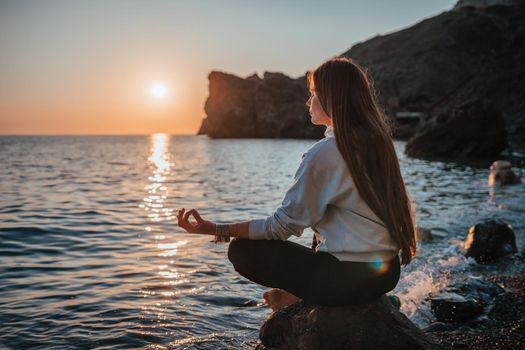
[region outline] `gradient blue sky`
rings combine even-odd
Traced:
[[[297,77],[330,57],[346,51],[354,44],[379,34],[386,34],[406,27],[451,8],[455,2],[451,0],[347,1],[301,1],[197,0],[189,1],[142,0],[85,1],[65,0],[0,0],[0,134],[146,134],[154,132],[166,132],[176,134],[196,134],[205,114],[203,109],[208,87],[207,75],[212,70],[220,70],[243,76],[266,71],[280,71]],[[148,91],[154,81],[161,81],[169,91],[164,99],[154,99]]]

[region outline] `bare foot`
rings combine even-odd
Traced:
[[[272,311],[276,311],[281,308],[289,305],[293,304],[302,300],[296,296],[286,291],[281,289],[276,288],[268,291],[263,294],[263,298],[266,304],[268,304],[272,309]]]

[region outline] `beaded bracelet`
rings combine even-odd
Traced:
[[[217,224],[216,227],[215,238],[214,242],[216,243],[223,242],[229,242],[230,240],[229,224]]]

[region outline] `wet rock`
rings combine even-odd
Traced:
[[[504,289],[498,285],[492,282],[486,281],[480,278],[468,277],[464,282],[453,285],[446,290],[452,292],[475,299],[483,305],[487,305],[493,301],[495,297],[504,292]]]
[[[510,226],[499,220],[493,220],[478,224],[471,227],[464,243],[465,257],[473,257],[479,263],[489,263],[501,257],[517,252],[517,247],[514,232]]]
[[[433,238],[432,232],[430,229],[419,227],[417,227],[417,232],[418,234],[417,239],[421,242],[428,242],[432,240]]]
[[[492,282],[487,281],[474,277],[469,277],[464,281],[450,286],[436,296],[431,296],[430,303],[432,312],[438,321],[443,322],[462,322],[469,321],[470,326],[476,324],[474,318],[482,314],[485,306],[490,305],[496,297],[504,292],[503,288]],[[480,324],[489,319],[476,318]],[[437,325],[435,331],[443,331]]]
[[[450,292],[446,292],[432,298],[430,303],[432,312],[438,321],[444,322],[457,321],[465,321],[474,317],[482,313],[483,311],[483,305],[477,300],[473,298],[466,298],[456,293]]]
[[[450,349],[454,343],[460,342],[468,344],[471,349],[525,349],[525,330],[524,326],[525,316],[525,275],[521,266],[516,266],[518,275],[502,275],[500,270],[496,274],[487,276],[489,280],[505,287],[505,292],[498,295],[493,302],[486,315],[490,318],[489,322],[485,322],[481,325],[471,324],[466,329],[456,324],[451,323],[448,331],[446,328],[442,331],[437,330],[428,334],[431,338],[444,347]],[[484,318],[484,315],[475,319]]]
[[[450,323],[448,323],[437,321],[439,322],[435,322],[425,328],[424,327],[424,332],[438,332],[447,331],[451,330],[452,327]]]
[[[407,155],[416,157],[441,156],[475,157],[488,156],[498,156],[507,147],[505,123],[502,115],[493,103],[487,100],[474,99],[464,103],[458,107],[453,109],[441,118],[436,118],[424,129],[407,142],[405,151]]]
[[[257,302],[253,300],[248,300],[244,302],[242,306],[247,307],[256,306],[257,304]]]
[[[401,300],[395,295],[388,295],[388,299],[389,298],[392,305],[393,306],[398,310],[400,310],[401,306]]]
[[[439,348],[403,314],[394,307],[387,296],[383,297],[371,303],[361,305],[341,307],[329,307],[310,305],[300,302],[281,309],[272,314],[264,323],[261,328],[259,337],[261,342],[257,349],[434,349]]]
[[[472,328],[475,327],[489,327],[495,324],[495,321],[487,315],[483,314],[482,314],[468,322],[468,327]]]
[[[454,349],[460,349],[469,350],[470,348],[471,347],[467,344],[462,342],[454,342],[451,344],[451,348]]]
[[[519,175],[515,174],[512,169],[512,165],[510,162],[503,160],[496,161],[490,166],[489,171],[488,185],[493,186],[512,185],[521,183],[521,179]]]

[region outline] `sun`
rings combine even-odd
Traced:
[[[162,99],[166,97],[168,92],[168,90],[165,84],[161,82],[154,82],[150,87],[150,91],[149,89],[150,96],[156,99]]]

